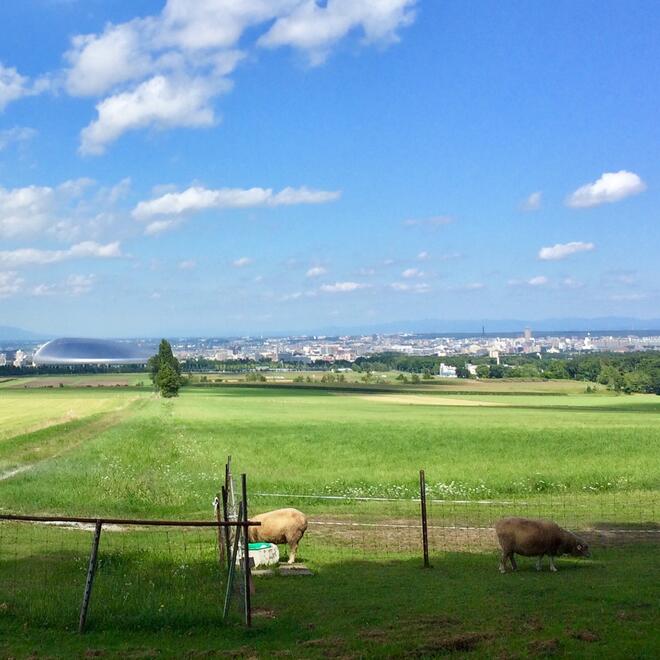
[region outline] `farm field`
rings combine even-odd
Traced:
[[[66,379],[63,389],[6,387],[0,390],[0,512],[209,520],[227,455],[232,455],[236,472],[247,472],[252,513],[285,505],[301,508],[314,520],[301,546],[301,559],[316,573],[312,578],[264,578],[257,581],[255,630],[218,624],[221,590],[207,589],[213,544],[189,561],[176,554],[189,542],[181,533],[153,545],[144,533],[107,533],[102,541],[99,577],[119,570],[124,587],[114,592],[106,580],[84,639],[73,633],[91,535],[83,530],[45,529],[0,523],[0,585],[10,585],[21,598],[0,596],[0,655],[22,657],[34,652],[69,657],[100,648],[110,655],[149,652],[168,657],[182,652],[239,649],[239,655],[268,657],[275,651],[295,657],[433,655],[463,651],[472,657],[523,656],[549,652],[578,656],[654,657],[652,627],[658,601],[655,535],[595,550],[592,561],[559,560],[560,574],[536,573],[529,559],[517,575],[499,576],[491,524],[497,516],[514,514],[545,515],[581,531],[657,529],[660,481],[660,396],[585,394],[560,383],[490,383],[480,390],[461,391],[456,382],[387,392],[272,386],[188,387],[177,400],[161,400],[142,388],[90,388]],[[420,569],[419,530],[412,525],[418,514],[418,470],[423,467],[427,477],[433,570]],[[198,605],[193,616],[184,597],[175,598],[164,582],[174,566],[187,566],[192,579],[185,583]],[[71,608],[43,602],[44,581],[30,576],[48,575]],[[151,587],[145,608],[133,599],[133,573]],[[473,536],[447,537],[444,530],[468,525]],[[103,565],[103,549],[119,553]],[[121,637],[113,631],[112,620],[123,622]],[[395,533],[371,524],[399,525]],[[12,559],[2,554],[3,543],[12,547]],[[349,499],[326,500],[314,495],[344,496]],[[353,524],[351,528],[331,527],[338,522]],[[361,501],[373,497],[399,501]]]

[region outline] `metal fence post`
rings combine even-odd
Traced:
[[[243,525],[244,561],[245,615],[245,623],[249,628],[251,625],[252,614],[251,609],[251,596],[252,582],[249,551],[248,513],[247,486],[246,475],[244,472],[241,476],[242,487],[243,517],[244,527]]]
[[[79,622],[79,633],[84,632],[88,609],[90,601],[94,578],[97,566],[98,550],[103,522],[100,520],[96,520],[95,529],[92,544],[85,586],[81,608]]]
[[[426,495],[425,474],[423,469],[419,471],[420,493],[421,512],[422,532],[423,551],[424,561],[424,568],[430,568],[428,542],[428,529],[427,518]]]

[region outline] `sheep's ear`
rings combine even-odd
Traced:
[[[580,544],[578,544],[577,547],[577,549],[581,551],[583,548],[584,547]]]

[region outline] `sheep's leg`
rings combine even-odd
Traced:
[[[537,571],[541,571],[542,569],[542,561],[543,555],[541,555],[537,557],[536,564],[536,569]]]
[[[557,569],[554,563],[554,558],[551,554],[549,557],[550,565],[550,571],[553,572],[557,572]]]
[[[289,553],[288,564],[293,564],[295,561],[296,554],[298,545],[298,541],[293,541],[293,540],[288,544],[289,548]]]
[[[515,558],[515,556],[513,552],[511,552],[509,557],[510,561],[513,571],[517,571],[518,568],[517,565]]]
[[[506,566],[507,556],[506,554],[503,550],[502,553],[499,565],[499,569],[500,573],[506,573]]]

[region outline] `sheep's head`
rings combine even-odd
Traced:
[[[576,537],[575,542],[570,554],[576,557],[584,557],[588,558],[591,557],[588,544],[582,540]]]

